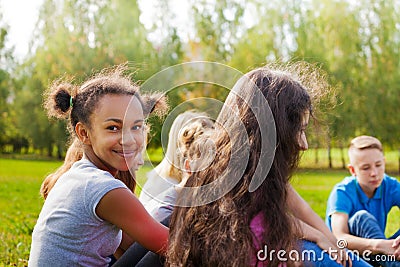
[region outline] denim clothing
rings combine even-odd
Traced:
[[[301,242],[302,254],[302,258],[304,262],[304,267],[338,267],[343,266],[332,259],[332,258],[328,253],[323,251],[317,244],[306,240],[302,240]],[[349,251],[348,256],[352,261],[352,267],[367,267],[371,265],[359,257],[355,254]]]
[[[384,232],[381,229],[378,222],[375,217],[365,210],[361,210],[353,215],[349,220],[349,230],[351,234],[359,237],[371,239],[386,239]],[[388,255],[379,254],[377,255],[367,255],[366,260],[375,266],[394,267],[400,267],[400,261],[384,261],[381,259],[388,259]],[[400,228],[394,235],[388,239],[394,239],[400,235]]]

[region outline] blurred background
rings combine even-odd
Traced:
[[[390,161],[387,168],[399,172],[400,150],[400,45],[400,1],[396,0],[228,0],[186,1],[170,0],[34,0],[20,1],[0,0],[0,153],[4,156],[44,157],[62,159],[66,150],[67,135],[64,123],[48,119],[42,107],[42,94],[52,81],[62,76],[72,77],[79,82],[105,67],[128,62],[136,81],[142,83],[158,72],[176,64],[194,61],[210,61],[225,64],[240,71],[245,72],[270,62],[288,62],[302,60],[315,64],[326,72],[329,80],[335,90],[334,101],[322,101],[319,108],[323,111],[319,116],[321,131],[309,131],[310,150],[307,155],[309,165],[343,169],[347,164],[346,148],[352,137],[361,134],[375,135],[382,141]],[[194,83],[181,86],[168,92],[169,104],[173,108],[190,99],[202,97],[224,100],[229,90],[216,85]],[[153,120],[149,151],[160,151],[162,120]]]

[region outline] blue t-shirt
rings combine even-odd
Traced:
[[[385,231],[387,220],[387,216],[392,207],[395,206],[400,207],[400,183],[397,179],[390,177],[385,174],[381,185],[377,189],[373,197],[369,199],[367,196],[362,190],[355,176],[346,177],[342,182],[335,185],[328,199],[326,214],[326,224],[331,230],[331,215],[336,212],[347,213],[350,219],[357,211],[366,210],[376,218],[383,232]]]

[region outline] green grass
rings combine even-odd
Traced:
[[[57,168],[61,164],[60,162],[38,161],[29,161],[6,159],[0,159],[0,209],[1,213],[0,218],[0,264],[9,265],[25,266],[28,260],[31,238],[31,234],[37,217],[43,202],[39,195],[39,190],[41,182],[46,175]]]
[[[56,161],[41,161],[8,159],[0,158],[0,266],[26,266],[31,242],[31,234],[43,202],[39,194],[39,188],[45,176],[60,166],[62,162]],[[298,172],[293,178],[293,185],[303,197],[320,216],[324,219],[326,201],[333,185],[344,177],[348,175],[347,171],[341,170],[304,170]],[[390,213],[387,233],[392,233],[400,226],[400,211],[397,209]],[[146,179],[145,174],[153,167],[149,164],[147,164],[138,171],[137,176],[139,184],[143,184]],[[137,194],[141,187],[137,187]]]

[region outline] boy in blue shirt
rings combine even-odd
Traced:
[[[349,160],[350,158],[349,170],[352,176],[346,178],[335,186],[330,195],[328,201],[326,215],[326,223],[338,240],[342,240],[346,244],[348,249],[357,250],[361,256],[371,264],[375,266],[392,266],[400,267],[400,228],[390,239],[384,236],[387,220],[387,216],[392,207],[396,206],[400,208],[400,181],[385,174],[385,159],[383,153],[381,142],[376,138],[369,136],[360,136],[352,139],[349,149]]]

